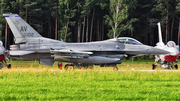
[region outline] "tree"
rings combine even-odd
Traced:
[[[76,22],[71,19],[74,17],[75,17],[77,10],[76,8],[75,10],[76,5],[76,1],[75,0],[71,1],[73,0],[62,0],[64,1],[60,0],[59,1],[59,6],[60,10],[59,13],[61,14],[58,14],[62,16],[60,21],[62,25],[63,26],[61,30],[66,30],[64,31],[59,31],[61,32],[60,35],[61,37],[64,33],[64,41],[66,41],[67,33],[69,37],[69,33],[70,34],[72,33],[68,31],[70,31],[69,26],[69,24],[73,26],[74,26],[75,23]]]
[[[3,41],[4,41],[5,48],[7,49],[8,48],[10,43],[9,40],[11,38],[8,32],[8,28],[6,27],[8,27],[7,23],[4,22],[6,22],[3,16],[1,16],[5,13],[11,13],[13,10],[11,4],[11,2],[14,0],[1,0],[0,3],[0,10],[1,8],[0,15],[0,40]],[[5,36],[4,34],[5,32]]]
[[[178,46],[180,43],[180,17],[178,17],[180,14],[180,0],[176,0],[176,5],[177,3],[176,8],[176,12],[177,16],[175,17],[177,17],[179,21],[178,34]]]
[[[88,27],[88,15],[90,10],[89,8],[89,3],[90,1],[89,0],[85,0],[85,3],[82,8],[82,6],[81,17],[83,17],[84,18],[84,21],[83,21],[82,42],[84,42],[84,32],[85,32],[85,24],[87,24],[87,27]],[[86,34],[88,34],[88,28],[86,29]],[[87,39],[86,39],[86,42],[87,42]],[[87,37],[88,35],[86,35]],[[87,19],[87,22],[86,19]],[[88,38],[86,37],[86,38]]]
[[[137,18],[139,19],[135,22],[134,22],[132,26],[133,26],[133,30],[132,30],[130,35],[128,36],[133,37],[138,40],[144,43],[145,44],[154,45],[154,40],[155,42],[156,38],[157,37],[153,36],[158,34],[154,32],[157,32],[157,24],[159,16],[158,16],[157,12],[154,12],[153,10],[155,3],[154,5],[154,0],[134,0],[130,2],[129,7],[132,7],[130,8],[129,9],[130,14],[129,16],[130,20],[132,18]]]
[[[110,15],[107,15],[105,16],[106,20],[106,24],[110,25],[112,29],[113,30],[109,30],[108,36],[111,38],[114,37],[114,38],[119,36],[121,33],[122,32],[128,29],[132,29],[132,25],[131,24],[137,20],[135,19],[131,19],[128,21],[127,21],[129,13],[128,15],[128,1],[130,0],[110,0],[110,5],[109,9],[110,9],[109,11]]]

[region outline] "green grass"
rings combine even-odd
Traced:
[[[129,71],[125,72],[121,71],[120,72],[114,71],[97,71],[87,70],[81,71],[77,70],[69,71],[30,71],[32,70],[26,71],[2,70],[0,73],[0,100],[59,100],[180,100],[180,73],[175,71],[169,72],[162,72],[158,71],[154,72],[145,72]]]
[[[2,101],[17,100],[21,100],[25,101],[30,100],[42,100],[40,101],[49,100],[109,100],[151,100],[149,101],[156,100],[180,100],[180,72],[175,70],[169,72],[163,71],[144,72],[136,71],[112,71],[111,72],[112,68],[101,68],[97,66],[94,66],[94,69],[88,69],[80,70],[78,69],[74,70],[62,71],[57,68],[57,62],[52,67],[48,66],[40,65],[32,61],[20,62],[14,61],[10,63],[12,64],[12,69],[8,69],[4,68],[0,71],[0,100]],[[141,69],[151,69],[151,63],[125,63],[118,65],[120,69],[132,70],[130,68]],[[96,71],[101,70],[103,71]]]

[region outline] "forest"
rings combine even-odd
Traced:
[[[155,46],[158,41],[158,28],[157,23],[161,21],[161,25],[163,36],[163,40],[165,44],[170,40],[172,40],[179,44],[180,28],[180,0],[0,0],[0,40],[2,40],[7,49],[10,45],[14,43],[14,38],[11,31],[4,18],[2,14],[9,13],[18,14],[28,23],[44,37],[51,38],[68,42],[88,42],[105,40],[110,38],[119,37],[130,37],[134,38],[138,40],[144,44]]]

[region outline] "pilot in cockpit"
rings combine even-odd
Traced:
[[[169,41],[167,44],[168,47],[175,47],[175,43],[173,41]]]

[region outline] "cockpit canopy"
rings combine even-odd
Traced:
[[[118,39],[120,43],[130,44],[139,45],[144,45],[142,43],[132,38],[124,37],[119,37]]]
[[[170,40],[167,44],[168,47],[175,47],[176,46],[175,42],[171,41]]]
[[[0,46],[3,46],[3,42],[1,40],[0,42]]]

